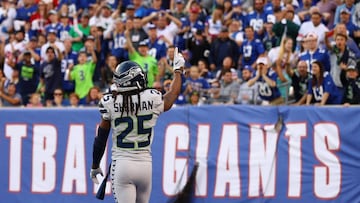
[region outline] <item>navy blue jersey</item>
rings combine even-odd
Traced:
[[[256,40],[248,41],[246,38],[240,47],[239,51],[241,56],[243,56],[242,61],[242,66],[248,65],[252,65],[260,55],[264,53],[265,51],[264,47],[262,43],[259,39],[254,39]]]
[[[306,51],[301,53],[299,59],[300,60],[306,61],[308,68],[308,72],[311,72],[311,66],[312,62],[317,61],[321,62],[323,64],[325,71],[330,71],[330,57],[328,52],[326,51],[328,50],[318,48],[314,53],[310,53],[310,51]]]
[[[329,93],[329,97],[327,101],[326,100],[326,104],[340,104],[342,100],[342,96],[335,85],[331,76],[328,72],[325,72],[324,74],[324,78],[322,84],[319,86],[312,86],[312,82],[313,78],[309,79],[308,88],[308,89],[307,93],[312,95],[315,102],[321,102],[322,98],[324,93]]]
[[[259,95],[261,99],[267,101],[271,101],[280,97],[281,97],[281,95],[280,91],[277,86],[273,87],[270,87],[268,83],[262,78],[264,77],[260,77],[257,81],[259,82]],[[278,77],[277,73],[274,70],[270,69],[269,69],[267,73],[267,76],[272,80],[276,82]]]

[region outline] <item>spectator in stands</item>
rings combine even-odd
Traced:
[[[297,13],[299,17],[301,22],[305,22],[311,19],[310,9],[311,9],[313,1],[311,0],[302,0],[302,6],[297,9],[296,8],[296,13]]]
[[[233,19],[231,21],[230,19],[229,30],[229,35],[230,39],[234,40],[240,48],[244,40],[244,32],[242,28],[242,25],[239,20]]]
[[[130,30],[130,38],[133,45],[135,49],[137,49],[140,42],[141,42],[148,38],[148,36],[145,30],[143,29],[141,21],[141,18],[137,17],[133,18],[135,19],[127,19],[126,24],[126,29]],[[129,27],[130,26],[132,27]]]
[[[239,29],[237,30],[243,31],[244,29],[243,25],[244,26],[245,25],[246,17],[245,12],[243,12],[242,5],[242,0],[234,0],[230,3],[232,3],[232,7],[231,11],[227,13],[224,17],[224,20],[226,24],[229,22],[238,22],[239,24]]]
[[[110,54],[116,57],[119,61],[120,62],[127,60],[128,60],[128,54],[126,48],[126,38],[124,35],[125,26],[120,18],[117,18],[114,23],[113,29],[112,30],[111,28],[109,32],[104,33],[104,38],[105,40],[109,40],[111,45],[109,48],[110,50]]]
[[[52,102],[53,103],[48,103],[48,106],[46,107],[62,107],[67,106],[69,105],[69,101],[68,100],[64,98],[64,93],[62,89],[60,88],[58,88],[54,90],[54,98]]]
[[[337,33],[340,33],[344,35],[348,35],[348,32],[345,24],[341,23],[338,23],[333,30],[330,31],[326,33],[325,40],[326,46],[328,50],[331,50],[333,46],[334,44],[335,46],[335,37]],[[349,36],[348,37],[346,44],[349,49],[350,50],[355,54],[356,58],[360,58],[360,49],[359,47],[354,40],[354,39]]]
[[[62,41],[66,40],[64,39],[69,39],[71,37],[70,34],[71,27],[70,22],[70,16],[66,13],[61,13],[60,16],[60,27],[61,25],[59,32],[60,37],[58,38]]]
[[[157,33],[158,37],[162,36],[165,38],[162,40],[173,43],[176,35],[179,33],[182,26],[182,22],[178,19],[173,16],[168,12],[164,11],[160,11],[158,12],[154,12],[150,15],[142,19],[142,24],[144,25],[151,21],[155,19],[154,24],[156,25],[157,29]]]
[[[239,62],[241,63],[240,67],[242,67],[248,65],[255,67],[257,58],[261,56],[265,53],[265,50],[263,45],[260,39],[256,38],[255,39],[255,35],[253,27],[249,26],[245,28],[245,34],[246,38],[242,44],[239,50],[240,50],[240,60]]]
[[[330,63],[331,65],[330,74],[334,83],[341,95],[343,95],[343,91],[344,91],[340,76],[341,70],[343,70],[350,65],[355,65],[357,60],[354,53],[348,49],[346,43],[347,39],[347,35],[344,35],[340,33],[336,33],[338,34],[335,37],[335,44],[332,48],[330,54]]]
[[[278,76],[276,72],[269,66],[269,59],[266,57],[259,57],[256,62],[257,65],[256,76],[249,80],[248,81],[247,83],[249,87],[253,86],[257,81],[259,85],[258,93],[259,92],[260,97],[263,101],[267,101],[270,105],[280,105],[284,104],[284,100],[282,97],[279,89],[276,82],[278,80]]]
[[[8,39],[9,35],[8,33],[13,30],[13,25],[17,14],[15,0],[8,0],[0,2],[0,38],[4,37]]]
[[[110,29],[112,24],[114,23],[114,19],[118,17],[119,11],[117,8],[114,12],[110,4],[106,1],[101,1],[100,5],[96,8],[95,15],[90,17],[89,21],[89,25],[92,26],[100,25],[104,25],[105,30]]]
[[[16,61],[18,61],[18,58],[21,53],[23,53],[26,48],[26,41],[24,40],[25,36],[25,32],[23,28],[19,29],[21,30],[15,30],[15,39],[12,39],[5,45],[4,49],[5,59],[3,68],[5,76],[9,79],[11,79],[13,70],[16,64]]]
[[[59,50],[59,52],[56,52],[56,56],[59,57],[60,52],[62,55],[65,49],[63,42],[58,40],[57,35],[57,30],[52,29],[48,31],[47,36],[47,42],[43,45],[41,47],[41,55],[40,53],[41,59],[42,61],[47,60],[47,52],[46,52],[48,48],[52,46],[52,47],[56,46]]]
[[[88,106],[97,107],[99,102],[103,95],[101,92],[100,88],[96,86],[93,86],[89,91],[87,96],[86,97],[86,101],[84,105],[84,106]]]
[[[308,66],[308,70],[310,73],[312,69],[311,65],[313,61],[320,61],[323,65],[325,69],[325,71],[330,71],[330,61],[329,54],[327,50],[319,47],[318,44],[318,35],[313,32],[309,32],[305,37],[304,40],[305,45],[306,43],[306,50],[300,54],[299,59],[299,60],[303,60],[307,62]]]
[[[171,3],[173,4],[170,4],[170,9],[172,13],[173,16],[179,19],[180,19],[186,16],[184,9],[185,11],[185,1],[183,0],[176,0]]]
[[[306,61],[302,60],[300,60],[297,65],[297,68],[294,70],[291,66],[287,66],[286,70],[287,74],[291,77],[291,82],[292,80],[291,86],[293,87],[294,105],[302,105],[306,103],[306,99],[308,87],[308,82],[311,77],[311,75],[308,71],[308,66]]]
[[[299,33],[300,26],[294,22],[293,23],[294,15],[294,9],[291,5],[286,7],[285,13],[278,22],[275,23],[273,27],[273,31],[277,37],[278,38],[277,45],[278,46],[282,45],[281,44],[282,39],[285,37],[289,37],[293,39],[293,42],[297,42],[296,41],[296,39]],[[294,44],[293,49],[294,51],[296,47],[295,43]]]
[[[68,75],[72,67],[76,64],[77,64],[78,53],[72,50],[72,42],[71,38],[67,38],[63,41],[64,43],[65,51],[64,51],[61,65],[62,65],[61,71],[63,76],[63,88],[65,96],[67,96],[72,92],[74,92],[74,88],[75,86],[74,81],[69,80]]]
[[[31,62],[32,57],[32,53],[30,51],[26,51],[21,55],[19,63],[18,61],[15,68],[19,71],[19,75],[18,92],[21,95],[22,99],[22,104],[26,106],[29,100],[31,94],[36,92],[37,87],[39,82],[40,74],[40,68]]]
[[[231,57],[225,57],[223,61],[223,64],[220,70],[218,70],[215,76],[215,79],[219,81],[220,81],[223,76],[223,74],[229,70],[232,74],[232,80],[238,82],[238,72],[236,68],[235,63],[232,59]]]
[[[67,107],[75,108],[83,106],[80,104],[80,100],[79,96],[75,93],[71,93],[69,96],[69,106]]]
[[[30,32],[32,36],[36,36],[39,34],[46,34],[45,27],[47,25],[48,21],[47,14],[48,16],[46,5],[46,3],[42,0],[40,2],[39,0],[38,6],[36,12],[35,12],[30,16],[31,30]]]
[[[239,85],[238,81],[233,79],[233,74],[231,70],[227,69],[222,72],[222,76],[220,80],[219,79],[220,88],[216,88],[213,92],[212,89],[208,90],[212,92],[211,102],[213,104],[234,104],[235,99],[238,97]]]
[[[155,58],[148,54],[149,46],[148,48],[148,43],[145,41],[139,43],[138,51],[134,48],[131,42],[129,30],[126,30],[125,32],[127,48],[129,53],[129,59],[139,64],[144,71],[147,75],[148,83],[148,87],[152,87],[154,81],[160,81],[158,66],[157,62]]]
[[[55,10],[51,10],[48,12],[48,16],[49,22],[46,26],[45,24],[45,32],[48,33],[49,33],[50,30],[54,30],[56,31],[56,35],[60,40],[60,33],[62,26],[60,22],[59,21],[59,16],[57,11]]]
[[[317,7],[312,7],[310,11],[311,15],[311,20],[305,22],[304,21],[300,27],[299,34],[301,36],[305,36],[309,33],[311,32],[316,33],[317,37],[317,44],[319,47],[320,48],[325,48],[325,32],[328,32],[328,28],[322,23],[322,15]]]
[[[168,80],[168,79],[172,80],[173,74],[173,64],[174,56],[175,46],[169,46],[167,49],[166,57],[161,59],[159,62],[159,79],[160,77],[162,81]]]
[[[221,5],[216,5],[210,17],[209,15],[205,22],[205,32],[208,37],[208,40],[210,43],[214,41],[217,37],[223,27],[226,26],[223,18],[224,14],[224,7]]]
[[[89,91],[94,85],[93,79],[93,75],[95,71],[96,66],[97,58],[95,51],[95,47],[93,46],[91,51],[91,55],[92,57],[90,61],[87,60],[87,53],[83,51],[79,52],[78,59],[78,64],[74,66],[71,70],[69,79],[74,81],[75,83],[75,92],[78,96],[80,100],[80,104],[85,104],[86,96],[88,95]]]
[[[255,0],[252,2],[254,2],[253,6],[254,10],[249,13],[248,13],[245,24],[245,28],[249,26],[251,26],[253,29],[255,35],[254,36],[259,39],[262,40],[264,32],[264,22],[268,21],[267,20],[267,16],[270,14],[273,14],[273,11],[270,9],[265,9],[265,4],[266,0]]]
[[[229,28],[223,27],[221,31],[215,41],[211,43],[210,55],[209,56],[210,69],[215,75],[217,71],[221,69],[223,61],[225,57],[231,57],[233,61],[238,61],[239,59],[239,50],[237,45],[235,41],[231,39],[230,40],[228,29]]]
[[[0,99],[3,107],[17,107],[22,105],[21,101],[22,101],[21,95],[18,92],[17,94],[16,84],[14,83],[9,83],[6,89],[0,89]]]
[[[352,105],[356,105],[360,104],[360,88],[359,69],[359,62],[356,66],[356,67],[353,65],[349,65],[346,69],[342,69],[341,74],[341,81],[343,85],[344,89],[344,92],[342,104],[346,106]]]
[[[40,71],[40,82],[38,87],[38,91],[40,91],[40,93],[44,94],[45,106],[47,106],[52,102],[53,98],[53,94],[54,90],[58,88],[62,88],[63,74],[62,76],[61,69],[61,62],[63,55],[59,48],[54,44],[51,44],[46,50],[46,60],[41,64]]]
[[[325,24],[329,29],[332,29],[334,25],[334,17],[336,9],[338,5],[336,0],[319,0],[316,5],[319,9],[320,13],[322,13]]]
[[[207,80],[201,77],[199,68],[196,66],[191,66],[189,72],[189,77],[187,78],[185,83],[186,87],[184,94],[187,98],[190,98],[190,94],[195,91],[199,93],[201,98],[203,97],[208,98],[208,90],[210,89],[210,85],[207,81]]]
[[[84,45],[84,41],[82,40],[87,38],[86,37],[90,34],[89,17],[90,17],[88,13],[86,12],[84,12],[81,17],[80,23],[78,25],[77,20],[77,15],[73,15],[74,23],[72,27],[69,32],[69,33],[72,38],[72,48],[75,52],[79,52],[83,47]]]
[[[200,59],[200,61],[199,59],[197,65],[199,68],[200,72],[200,76],[207,80],[209,83],[215,79],[215,75],[213,75],[209,68],[209,66],[208,61],[204,59]]]
[[[133,19],[135,16],[135,9],[133,4],[128,4],[126,7],[125,11],[125,15],[123,20],[130,19],[128,18]]]
[[[23,0],[23,5],[17,8],[16,13],[17,11],[17,14],[14,26],[18,28],[14,28],[16,29],[20,28],[16,26],[22,26],[26,23],[25,22],[30,20],[30,16],[37,11],[37,5],[35,2],[35,0]]]
[[[352,18],[352,22],[358,27],[360,27],[360,2],[357,2],[355,5],[354,10],[351,16]]]
[[[267,20],[264,25],[265,28],[264,37],[262,41],[264,47],[266,52],[268,53],[269,52],[271,48],[276,47],[279,40],[279,37],[275,35],[275,34],[273,31],[273,26],[276,22],[275,16],[273,15],[268,15],[267,18]]]
[[[109,86],[114,82],[112,81],[113,75],[113,73],[116,67],[119,63],[119,62],[116,57],[110,54],[110,55],[107,56],[106,62],[105,66],[101,69],[101,78],[102,83],[100,87],[103,90],[105,90],[111,87]]]
[[[155,25],[153,24],[149,24],[148,28],[147,33],[149,37],[148,41],[149,45],[149,54],[158,60],[158,61],[163,58],[166,57],[166,52],[167,48],[166,39],[162,36],[158,37],[157,33],[157,29]],[[171,44],[167,44],[171,46],[172,42],[167,42]]]
[[[342,4],[337,6],[335,13],[334,19],[334,23],[335,25],[340,22],[340,17],[342,9],[346,8],[347,9],[351,12],[351,17],[354,14],[355,10],[355,4],[354,6],[355,0],[345,0],[343,1],[344,3]]]
[[[348,32],[349,37],[350,37],[356,40],[357,41],[359,41],[360,35],[360,31],[359,27],[355,25],[352,21],[351,16],[351,11],[346,8],[343,8],[340,12],[340,18],[339,23],[341,23],[345,24]]]
[[[235,101],[236,104],[260,104],[261,102],[261,100],[258,93],[259,84],[258,82],[254,82],[256,83],[250,87],[249,85],[248,87],[248,82],[252,77],[254,69],[250,66],[245,66],[242,70],[241,79],[240,86],[239,84],[239,89],[237,94],[238,96]]]
[[[306,101],[306,105],[314,104],[315,105],[321,106],[329,104],[340,104],[342,100],[342,96],[338,91],[334,83],[332,78],[328,72],[326,72],[321,62],[315,60],[312,64],[312,77],[309,81]]]
[[[194,35],[194,36],[190,38],[187,42],[187,47],[191,54],[190,63],[192,65],[197,65],[198,61],[202,59],[208,61],[209,59],[209,57],[211,46],[206,37],[203,30],[197,30]]]
[[[192,106],[198,106],[202,105],[201,100],[202,99],[199,92],[195,91],[189,93],[188,104]]]
[[[44,105],[42,103],[41,98],[41,94],[36,92],[32,93],[30,96],[29,103],[25,104],[27,105],[24,104],[24,106],[28,107],[33,108],[43,107]]]

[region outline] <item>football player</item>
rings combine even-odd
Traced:
[[[173,67],[174,71],[173,79],[169,91],[164,94],[155,89],[147,88],[147,83],[146,74],[143,70],[137,63],[130,61],[126,61],[119,64],[115,69],[113,79],[114,83],[111,88],[112,92],[103,96],[99,104],[99,108],[101,115],[101,120],[93,146],[93,159],[90,176],[94,183],[98,184],[97,175],[103,173],[99,165],[105,149],[110,129],[112,129],[112,137],[113,141],[112,152],[112,160],[110,174],[115,202],[140,203],[147,203],[150,197],[152,181],[152,163],[151,148],[154,132],[154,127],[158,118],[161,113],[170,109],[180,93],[181,85],[181,79],[185,60],[176,47]]]

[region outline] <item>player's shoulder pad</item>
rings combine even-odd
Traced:
[[[105,92],[99,103],[100,106],[100,104],[104,105],[110,102],[113,102],[114,99],[112,94],[111,92],[107,92],[106,94]]]

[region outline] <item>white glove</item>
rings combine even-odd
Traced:
[[[185,64],[185,60],[181,53],[178,52],[178,47],[176,47],[175,50],[174,54],[173,69],[175,71],[179,70],[182,71],[181,68],[183,68]]]
[[[93,183],[98,184],[99,184],[99,182],[96,176],[99,174],[102,176],[103,176],[103,173],[101,168],[96,168],[98,169],[91,169],[90,174],[90,178],[92,179]]]

